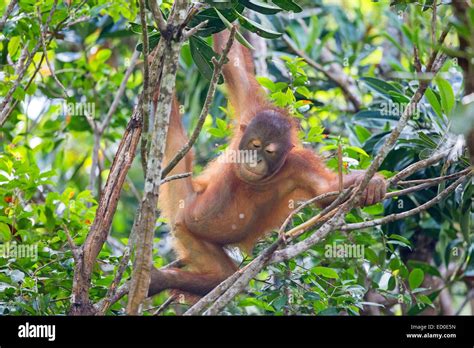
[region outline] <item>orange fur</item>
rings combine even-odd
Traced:
[[[285,125],[282,129],[291,129],[284,136],[294,147],[285,148],[284,156],[280,155],[281,163],[265,180],[253,182],[243,180],[239,171],[242,165],[218,160],[211,162],[201,175],[194,179],[189,178],[172,181],[163,185],[160,194],[160,207],[171,225],[175,240],[175,250],[185,265],[183,269],[153,270],[149,295],[152,295],[166,289],[176,289],[182,292],[203,295],[235,271],[236,266],[223,249],[228,245],[237,245],[249,254],[256,242],[281,224],[295,207],[295,202],[337,189],[337,178],[312,151],[303,148],[297,137],[298,124],[285,111],[271,105],[265,98],[264,92],[255,79],[249,52],[238,43],[234,43],[229,55],[229,61],[223,69],[230,100],[234,107],[241,125],[248,126],[257,114],[271,110],[263,120]],[[187,138],[178,113],[178,106],[176,100],[173,105],[165,155],[165,165],[186,142]],[[169,175],[192,171],[192,154],[188,154]],[[246,131],[238,126],[228,148],[235,151],[239,150],[239,144]],[[215,34],[215,47],[219,53],[227,41],[228,33]],[[357,178],[349,175],[345,185],[353,184]],[[277,142],[289,144],[281,140],[264,139]],[[263,129],[267,126],[257,122]]]

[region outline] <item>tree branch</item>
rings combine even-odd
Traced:
[[[214,70],[204,104],[199,117],[196,127],[187,143],[175,156],[168,164],[163,171],[161,179],[164,179],[170,172],[189,151],[196,141],[202,129],[205,120],[207,116],[214,97],[217,84],[224,64],[225,64],[227,56],[233,43],[236,30],[237,28],[233,27],[229,36],[229,39],[220,57],[219,61],[213,60]]]
[[[48,67],[50,71],[51,75],[57,84],[61,89],[64,95],[64,99],[68,99],[68,94],[66,89],[62,83],[61,83],[56,74],[51,64],[47,55],[47,48],[46,43],[45,34],[47,30],[47,26],[43,26],[41,15],[40,8],[41,7],[37,6],[37,15],[40,25],[40,41],[43,48],[44,56]]]
[[[451,193],[461,184],[466,181],[473,176],[472,170],[470,170],[470,173],[461,177],[435,197],[431,200],[415,208],[405,212],[396,214],[392,214],[379,219],[358,223],[347,224],[340,226],[340,230],[347,231],[371,227],[379,225],[388,223],[409,217],[415,215],[432,207],[448,196]]]
[[[11,0],[9,4],[5,10],[5,11],[0,20],[0,31],[3,31],[3,29],[9,16],[15,7],[18,1],[19,0]]]
[[[136,235],[135,256],[127,308],[127,314],[134,315],[139,314],[140,306],[148,292],[152,262],[153,239],[157,214],[157,206],[160,183],[162,176],[162,161],[164,154],[174,91],[179,57],[183,41],[182,40],[181,24],[185,19],[186,10],[188,5],[188,0],[175,0],[169,24],[170,31],[160,39],[164,46],[163,66],[161,82],[156,109],[156,115],[151,136],[151,141],[145,181],[144,194],[135,219],[131,233]]]
[[[139,0],[139,7],[140,19],[142,30],[142,36],[143,48],[142,50],[144,59],[143,70],[143,77],[144,99],[142,106],[141,104],[142,110],[144,127],[144,131],[141,138],[141,161],[144,174],[146,177],[146,166],[148,154],[148,145],[147,145],[149,133],[149,121],[150,101],[151,91],[149,81],[149,70],[148,53],[149,49],[148,34],[148,30],[145,11],[145,0]],[[152,9],[157,6],[156,1],[154,0],[150,0],[149,3]],[[158,12],[161,13],[158,8]]]
[[[163,34],[167,29],[167,23],[162,14],[160,8],[159,8],[156,0],[149,0],[149,2],[148,3],[154,19],[160,32]],[[144,11],[144,6],[143,9]]]

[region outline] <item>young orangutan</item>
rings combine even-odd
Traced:
[[[228,245],[235,245],[247,252],[251,251],[255,243],[267,233],[280,226],[293,209],[291,202],[308,199],[327,192],[337,191],[339,187],[337,175],[331,172],[314,152],[303,148],[297,136],[297,125],[285,110],[275,107],[268,102],[264,92],[255,79],[249,51],[235,41],[228,57],[229,61],[223,70],[230,101],[234,109],[238,124],[227,151],[252,151],[256,155],[253,162],[231,163],[220,160],[212,161],[199,177],[175,180],[164,184],[161,189],[159,206],[172,227],[175,241],[175,250],[185,267],[153,271],[149,292],[150,296],[169,288],[186,293],[201,296],[207,293],[236,270],[236,266],[223,248]],[[166,147],[165,166],[186,143],[187,138],[178,113],[178,103],[174,101]],[[383,178],[377,174],[370,182],[362,198],[362,205],[371,205],[383,199],[386,191],[386,184]],[[192,172],[193,156],[189,152],[169,175]],[[215,52],[221,53],[228,39],[228,32],[224,32],[214,35]],[[344,188],[352,185],[362,178],[364,171],[343,176]]]

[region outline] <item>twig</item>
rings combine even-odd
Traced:
[[[231,286],[235,283],[235,281],[239,278],[246,268],[244,267],[233,274],[222,282],[210,292],[202,298],[195,304],[183,314],[184,316],[191,315],[197,315],[201,313],[210,303],[212,303],[220,296]]]
[[[3,31],[3,29],[5,25],[9,15],[10,15],[16,5],[18,1],[19,0],[11,0],[9,4],[5,10],[5,11],[0,20],[0,31]]]
[[[126,282],[118,288],[114,295],[110,298],[105,298],[101,300],[94,305],[94,308],[97,313],[99,312],[101,308],[103,308],[106,301],[109,305],[109,306],[117,302],[118,301],[129,292],[130,282]]]
[[[41,44],[43,48],[44,56],[51,75],[59,87],[61,88],[64,95],[64,99],[67,99],[69,97],[66,89],[62,83],[61,83],[56,74],[51,64],[47,55],[47,47],[45,41],[45,34],[48,29],[47,26],[43,26],[41,15],[40,7],[38,5],[37,8],[37,14],[40,25],[40,38]],[[53,6],[57,6],[57,2],[56,0]]]
[[[414,64],[415,70],[417,73],[421,73],[422,71],[422,66],[420,58],[418,49],[416,45],[413,46],[414,60]]]
[[[117,291],[117,287],[119,284],[122,278],[126,268],[128,265],[130,258],[130,244],[125,249],[116,274],[110,286],[98,312],[98,314],[104,315],[107,311],[111,304],[111,301],[114,297]]]
[[[15,99],[11,105],[9,105],[11,100],[11,94],[8,100],[6,95],[0,106],[0,126],[2,126],[9,117],[18,104],[19,100]],[[19,76],[16,81],[11,91],[13,96],[14,90],[18,87],[28,68],[33,62],[34,65],[33,59],[36,53],[42,45],[38,42],[34,49],[28,56],[28,60],[26,66],[26,68],[22,68],[21,71],[16,71],[15,74]],[[41,65],[44,59],[44,53],[41,57],[39,62],[29,80],[24,88],[24,91],[28,89],[40,70]],[[70,23],[65,23],[70,16],[58,23],[53,31],[50,36],[47,45],[53,40],[54,36],[60,29],[64,27],[68,27]],[[73,15],[84,5],[86,1],[84,1],[75,7]],[[47,21],[47,25],[49,27],[50,19],[49,17]],[[20,72],[24,72],[21,75],[20,79]],[[25,46],[25,50],[28,48]]]
[[[431,30],[431,38],[433,49],[434,51],[435,49],[436,40],[437,20],[437,0],[435,0],[433,3],[432,7],[432,11]]]
[[[454,315],[459,316],[464,308],[471,300],[472,299],[474,299],[474,289],[470,289],[466,295],[466,297]]]
[[[435,178],[422,179],[405,181],[400,181],[399,180],[398,185],[405,185],[420,184],[431,183],[435,184],[443,181],[453,179],[465,174],[466,174],[472,169],[468,168],[467,168],[463,170],[452,174],[439,177]]]
[[[162,185],[166,183],[171,181],[180,179],[188,177],[192,175],[191,171],[186,173],[183,173],[177,174],[167,177],[166,178],[161,180],[160,185]]]
[[[404,112],[402,114],[398,122],[378,152],[378,153],[369,167],[362,181],[355,191],[352,198],[347,202],[345,207],[341,210],[341,214],[347,212],[354,204],[357,205],[361,195],[368,185],[370,180],[375,174],[390,150],[391,150],[411,117],[413,111],[423,96],[429,84],[428,80],[422,80]],[[435,49],[430,57],[427,66],[427,72],[432,72],[435,76],[442,65],[439,64],[434,64],[438,56],[439,49]],[[443,31],[439,40],[439,45],[441,46],[448,32],[450,27],[449,27]]]
[[[136,199],[139,203],[141,201],[142,197],[140,193],[136,187],[133,181],[130,177],[131,176],[127,175],[126,180],[132,194]],[[106,158],[109,162],[113,162],[113,161],[110,156],[106,153],[105,149],[102,149],[103,152]]]
[[[154,19],[156,23],[159,30],[162,34],[166,32],[167,27],[167,23],[162,14],[160,9],[157,4],[157,0],[149,0],[148,3]]]
[[[69,245],[71,249],[71,251],[73,255],[74,260],[76,263],[79,262],[81,252],[80,248],[78,248],[73,239],[71,235],[69,230],[65,224],[63,224],[63,228],[65,232],[68,242]]]
[[[114,115],[126,89],[126,85],[135,67],[139,55],[139,51],[135,51],[132,56],[130,63],[127,69],[112,103],[106,116],[103,122],[97,121],[92,118],[92,115],[85,114],[86,119],[91,127],[93,131],[94,144],[93,147],[91,168],[90,173],[89,190],[95,194],[97,178],[100,174],[99,161],[100,141],[101,143],[102,136],[110,124],[113,115]]]
[[[290,39],[287,35],[283,35],[283,40],[294,53],[302,58],[311,66],[317,70],[322,72],[325,76],[334,82],[340,87],[347,99],[351,102],[357,112],[362,107],[362,103],[359,97],[352,90],[347,81],[349,77],[344,74],[343,76],[341,70],[341,74],[337,75],[333,72],[325,68],[321,65],[312,59],[304,52],[296,47],[294,43]]]
[[[133,72],[139,57],[140,53],[135,50],[130,60],[130,63],[126,70],[116,94],[112,103],[106,116],[102,122],[99,127],[100,133],[104,133],[108,127],[111,121],[112,117],[115,113],[119,104],[123,100],[123,96],[126,88],[127,83],[131,76]]]
[[[353,189],[353,187],[350,187],[340,192],[329,192],[324,195],[339,195],[330,205],[325,208],[315,216],[306,221],[287,232],[286,231],[286,236],[293,238],[297,237],[311,228],[314,228],[317,223],[322,221],[322,220],[326,221],[329,216],[330,212],[336,208],[345,200],[346,200]],[[318,197],[325,197],[322,195]],[[322,200],[325,198],[321,198]]]
[[[151,91],[149,81],[149,68],[148,53],[149,49],[148,34],[148,30],[145,12],[145,0],[139,0],[139,11],[142,30],[143,54],[144,59],[143,70],[143,83],[144,95],[143,102],[140,106],[142,110],[144,129],[141,139],[140,152],[141,150],[141,162],[144,175],[146,177],[147,163],[147,159],[148,155],[147,150],[148,146],[147,143],[149,131],[149,121],[150,101]],[[150,0],[149,2],[151,10],[156,9],[157,4],[155,0]],[[161,10],[157,10],[161,15]]]
[[[410,165],[386,181],[389,186],[393,185],[397,185],[399,181],[405,178],[422,169],[434,164],[438,162],[445,157],[449,155],[449,154],[452,149],[449,149],[438,153],[426,159],[422,160]]]
[[[33,49],[29,54],[26,62],[17,74],[18,76],[13,85],[9,90],[5,96],[0,104],[0,128],[4,124],[7,118],[10,113],[11,108],[8,106],[15,92],[19,86],[29,67],[33,61],[35,55],[41,47],[41,42],[37,42]],[[49,27],[54,11],[55,12],[58,0],[55,0],[51,9],[47,20],[45,26]]]
[[[161,314],[165,309],[169,307],[169,305],[171,305],[176,298],[177,297],[176,295],[172,295],[153,313],[153,316],[157,316]]]
[[[276,241],[266,249],[256,258],[243,269],[242,272],[236,272],[237,276],[235,282],[213,302],[211,306],[202,314],[207,315],[215,315],[231,300],[240,292],[243,290],[250,280],[256,276],[265,265],[272,255],[283,242],[281,234]]]
[[[208,20],[204,20],[206,21],[201,22],[197,25],[184,33],[184,39],[186,40],[190,38],[192,36],[196,34],[199,30],[203,28],[208,24]]]
[[[204,104],[199,117],[198,122],[189,140],[168,164],[163,170],[161,179],[164,179],[170,172],[189,151],[197,140],[209,111],[210,106],[213,100],[216,88],[223,66],[226,62],[226,58],[233,44],[236,28],[234,27],[230,31],[229,39],[220,57],[219,61],[216,61],[214,57],[212,61],[214,66],[213,73],[207,94]]]
[[[342,192],[344,188],[343,179],[343,161],[342,150],[342,146],[339,142],[337,151],[338,159],[338,179],[339,183],[338,184],[339,192]]]
[[[100,198],[96,216],[84,243],[82,247],[82,252],[81,262],[76,265],[74,274],[73,285],[73,305],[69,314],[76,315],[93,314],[96,310],[97,306],[92,306],[88,294],[90,286],[90,275],[97,257],[107,237],[118,202],[121,190],[129,169],[132,163],[141,133],[142,126],[141,119],[140,108],[136,107],[128,124],[113,161],[106,184]]]
[[[436,69],[434,69],[434,64],[436,61],[441,48],[444,41],[446,37],[450,30],[451,26],[449,24],[448,27],[444,29],[440,36],[438,40],[438,44],[433,51],[430,57],[426,67],[426,72],[431,72]]]
[[[379,219],[358,223],[354,223],[340,226],[340,230],[347,231],[371,227],[388,223],[409,217],[417,214],[430,208],[435,205],[455,190],[458,186],[464,182],[474,174],[472,172],[458,179],[439,194],[431,200],[415,208],[405,212],[396,214],[392,214]]]
[[[65,25],[66,28],[69,28],[75,25],[83,22],[88,21],[91,19],[91,16],[84,16],[86,15],[82,16],[73,21],[70,22]]]

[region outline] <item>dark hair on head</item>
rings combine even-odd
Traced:
[[[295,140],[291,140],[296,142],[297,134],[297,130],[299,129],[300,125],[298,120],[290,115],[287,109],[279,108],[272,105],[266,105],[258,111],[255,116],[252,120],[249,125],[251,124],[259,129],[265,129],[270,130],[268,126],[270,126],[273,131],[277,132],[277,136],[281,136],[290,134],[290,138]],[[262,127],[256,125],[261,123]]]

